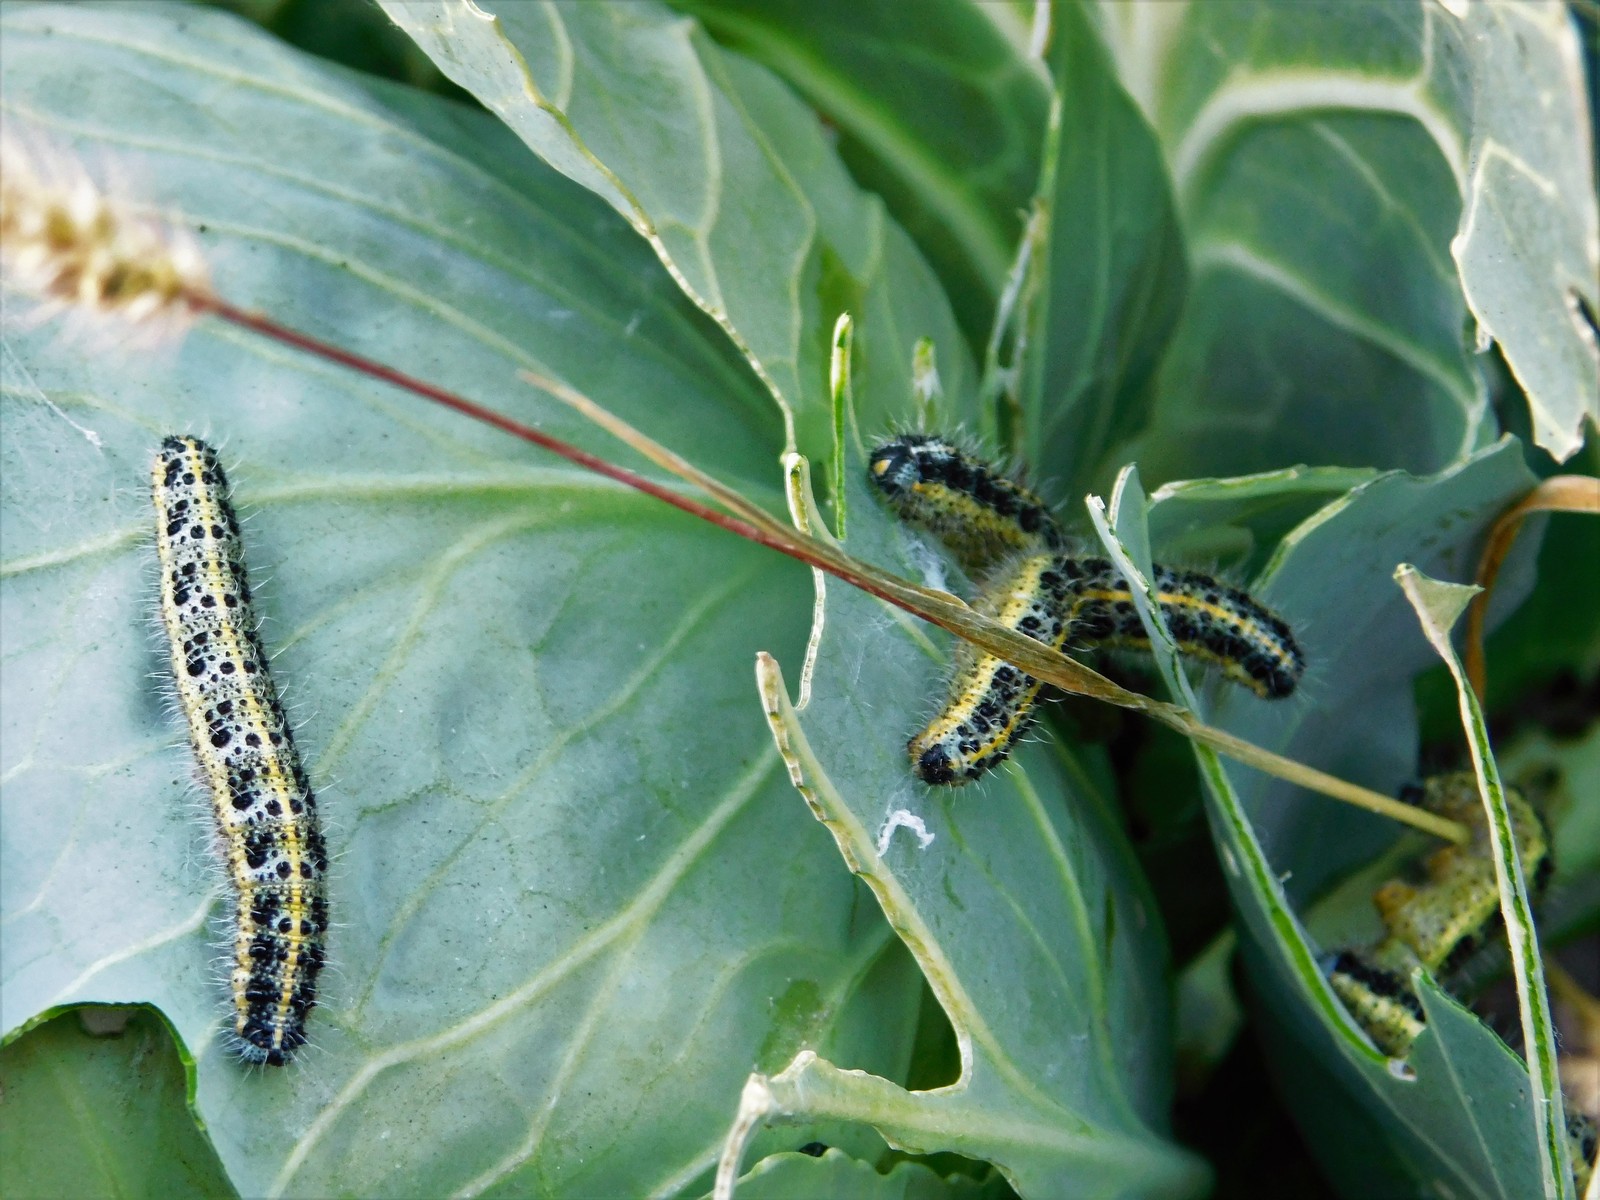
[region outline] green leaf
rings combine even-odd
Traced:
[[[872,1165],[851,1158],[831,1148],[818,1157],[797,1153],[774,1155],[761,1160],[737,1183],[739,1200],[814,1200],[818,1197],[848,1197],[852,1200],[979,1200],[997,1195],[997,1189],[966,1177],[942,1177],[921,1163],[901,1162],[881,1175]]]
[[[224,1171],[185,1108],[185,1073],[166,1026],[150,1012],[131,1009],[84,1009],[58,1015],[0,1049],[0,1109],[5,1115],[0,1190],[12,1200],[50,1200],[71,1196],[220,1196],[233,1194]]]
[[[1023,1195],[1194,1195],[1206,1181],[1200,1164],[1163,1138],[1171,1081],[1169,1007],[1163,950],[1152,906],[1103,794],[1067,750],[1034,747],[984,781],[962,789],[923,789],[910,779],[903,745],[941,673],[923,646],[884,633],[902,618],[855,590],[829,586],[826,628],[808,707],[799,714],[788,703],[776,662],[759,671],[776,738],[797,786],[916,957],[955,1031],[962,1069],[957,1080],[936,1090],[915,1092],[803,1051],[782,1073],[752,1078],[724,1167],[734,1164],[745,1128],[765,1119],[851,1119],[869,1122],[893,1145],[912,1154],[947,1150],[995,1163]],[[866,492],[864,462],[855,459],[852,505],[852,523],[851,552],[911,570],[917,550],[891,529]],[[904,724],[891,728],[883,714],[903,713]]]
[[[1237,910],[1243,956],[1256,997],[1251,1010],[1296,1118],[1345,1195],[1410,1194],[1425,1187],[1471,1197],[1519,1197],[1543,1193],[1525,1065],[1485,1026],[1431,984],[1423,988],[1430,1024],[1410,1056],[1414,1078],[1395,1073],[1362,1036],[1328,988],[1295,909],[1327,876],[1327,860],[1352,861],[1344,851],[1353,842],[1374,842],[1374,819],[1263,781],[1197,746],[1196,757],[1210,794],[1210,816]],[[1516,444],[1505,442],[1430,480],[1389,473],[1359,486],[1302,524],[1286,541],[1258,584],[1258,593],[1291,618],[1312,664],[1303,690],[1323,689],[1322,697],[1273,706],[1214,692],[1200,710],[1214,724],[1314,765],[1336,771],[1387,788],[1409,775],[1416,750],[1408,681],[1427,659],[1426,646],[1388,577],[1398,557],[1427,557],[1432,572],[1463,574],[1492,518],[1530,484]],[[1142,568],[1146,508],[1135,478],[1125,478],[1100,531],[1109,551]],[[1199,704],[1171,655],[1162,655],[1163,671],[1190,704]],[[1371,778],[1387,761],[1397,777],[1387,784]]]
[[[1549,897],[1540,915],[1540,926],[1547,940],[1559,945],[1566,936],[1600,927],[1600,721],[1593,720],[1575,737],[1555,737],[1535,726],[1496,751],[1504,776],[1543,801],[1542,809],[1550,825],[1555,869]]]
[[[1411,680],[1435,661],[1415,629],[1415,619],[1392,585],[1392,567],[1404,559],[1426,562],[1429,572],[1447,578],[1471,578],[1487,524],[1533,483],[1514,442],[1505,441],[1473,458],[1471,470],[1452,469],[1431,480],[1394,472],[1378,475],[1290,472],[1278,477],[1284,493],[1278,511],[1288,514],[1317,495],[1315,484],[1334,485],[1341,477],[1359,481],[1347,492],[1327,500],[1291,530],[1257,572],[1262,597],[1296,628],[1309,662],[1303,694],[1280,705],[1260,703],[1240,689],[1215,682],[1204,694],[1215,725],[1339,776],[1389,794],[1415,777],[1417,728]],[[1343,805],[1299,795],[1286,785],[1263,780],[1247,791],[1252,821],[1297,902],[1309,901],[1328,883],[1377,853],[1395,835],[1391,823]],[[1160,489],[1150,512],[1154,556],[1159,562],[1193,541],[1191,532],[1254,510],[1272,516],[1272,476],[1240,481],[1235,508],[1225,487],[1208,484]],[[1519,545],[1506,569],[1495,607],[1513,608],[1527,592],[1535,544]]]
[[[193,1061],[194,1108],[243,1194],[449,1193],[474,1187],[535,1194],[666,1195],[703,1186],[748,1070],[779,1067],[806,1045],[894,1079],[905,1072],[922,983],[901,948],[790,790],[749,682],[756,649],[799,658],[813,598],[805,570],[468,423],[219,325],[202,321],[180,346],[142,355],[44,330],[9,330],[3,363],[0,755],[5,784],[0,897],[6,923],[1,1029],[8,1033],[65,1003],[140,1001],[160,1007]],[[8,133],[51,139],[137,183],[139,201],[185,214],[229,298],[481,399],[562,436],[597,440],[576,415],[515,380],[523,366],[563,377],[776,508],[781,417],[719,329],[688,303],[645,245],[601,201],[540,165],[489,116],[336,72],[214,12],[121,5],[8,10],[0,100]],[[190,759],[161,699],[162,652],[150,641],[149,462],[159,435],[191,429],[223,445],[231,467],[278,681],[294,710],[333,846],[331,962],[310,1025],[316,1046],[288,1071],[244,1071],[225,1054],[212,954],[218,897],[203,806],[186,794]]]
[[[1149,385],[1181,309],[1187,283],[1183,246],[1158,144],[1148,124],[1117,79],[1107,53],[1080,2],[1067,0],[1053,5],[1049,62],[1055,93],[1039,188],[1031,294],[1023,310],[1022,446],[1041,471],[1060,480],[1063,493],[1075,499],[1113,474],[1125,441],[1145,424],[1150,410]]]
[[[798,0],[672,0],[674,8],[693,14],[719,41],[768,66],[806,98],[840,132],[839,153],[854,177],[880,195],[937,273],[971,345],[982,347],[1022,229],[1022,215],[1036,186],[1049,97],[1040,66],[1026,57],[1014,38],[1018,31],[1001,6],[964,0],[808,2]]]
[[[1406,563],[1396,570],[1396,580],[1416,612],[1425,636],[1446,664],[1455,682],[1462,720],[1479,789],[1485,805],[1489,840],[1499,889],[1500,909],[1508,940],[1528,1063],[1528,1095],[1539,1148],[1545,1195],[1571,1198],[1573,1188],[1553,1031],[1539,946],[1525,874],[1516,849],[1516,839],[1483,713],[1451,641],[1451,631],[1480,589],[1431,579]]]
[[[1189,302],[1160,373],[1153,425],[1136,455],[1147,475],[1159,479],[1265,471],[1297,462],[1437,470],[1478,447],[1495,432],[1465,328],[1469,317],[1451,246],[1460,225],[1474,110],[1465,32],[1441,4],[1352,5],[1335,1],[1284,6],[1265,3],[1193,4],[1152,14],[1134,5],[1111,9],[1107,24],[1125,81],[1148,113],[1167,150],[1194,275]]]
[[[881,202],[858,191],[832,150],[816,117],[765,70],[716,46],[695,23],[646,0],[621,5],[528,3],[503,6],[492,20],[465,0],[385,4],[385,8],[451,78],[471,92],[554,167],[603,196],[645,236],[685,290],[733,336],[776,397],[797,447],[815,459],[830,443],[826,365],[832,325],[841,310],[852,313],[862,362],[856,382],[864,421],[880,424],[906,403],[914,345],[921,336],[933,338],[949,394],[967,405],[972,395],[970,359],[938,284],[903,232],[886,218]]]
[[[1581,448],[1586,423],[1600,426],[1600,329],[1600,245],[1595,187],[1594,139],[1577,28],[1564,5],[1499,4],[1441,5],[1455,19],[1449,37],[1460,46],[1471,74],[1473,102],[1465,202],[1453,251],[1468,303],[1485,336],[1495,338],[1529,402],[1534,441],[1561,462]]]
[[[1156,489],[1151,499],[1151,537],[1169,560],[1223,563],[1247,577],[1258,573],[1277,546],[1299,523],[1331,501],[1374,478],[1378,472],[1367,468],[1291,468],[1249,476],[1179,481]]]

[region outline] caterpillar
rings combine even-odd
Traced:
[[[997,573],[975,600],[977,611],[1058,650],[1068,641],[1084,648],[1149,647],[1126,581],[1110,560],[1059,555],[1024,556]],[[1292,694],[1304,662],[1287,625],[1244,593],[1200,573],[1156,567],[1153,580],[1162,615],[1182,654],[1221,666],[1225,676],[1268,698]],[[916,774],[929,784],[960,784],[976,779],[1003,760],[1031,723],[1041,682],[1005,661],[961,643],[947,701],[930,724],[908,742]]]
[[[938,537],[972,579],[980,579],[1004,560],[1019,552],[1037,553],[1065,548],[1064,535],[1049,507],[1040,498],[1010,478],[941,437],[906,433],[877,447],[869,458],[869,477],[901,519]]]
[[[1411,978],[1418,969],[1446,978],[1459,970],[1501,923],[1498,886],[1485,814],[1474,773],[1464,772],[1431,778],[1422,788],[1408,789],[1402,797],[1426,810],[1465,824],[1473,833],[1466,846],[1449,845],[1432,853],[1424,862],[1422,883],[1391,879],[1379,887],[1372,897],[1386,936],[1369,948],[1336,950],[1326,965],[1331,988],[1379,1049],[1392,1058],[1404,1058],[1427,1025],[1425,1011]],[[1517,850],[1528,880],[1530,899],[1537,905],[1547,892],[1554,865],[1548,830],[1542,818],[1519,790],[1507,787],[1505,796]],[[1586,1190],[1597,1150],[1596,1124],[1584,1113],[1568,1112],[1566,1125],[1578,1192]]]
[[[1150,647],[1126,580],[1107,558],[1074,558],[1060,552],[1066,538],[1046,505],[1033,493],[945,439],[927,435],[902,435],[877,447],[869,459],[869,476],[901,519],[936,536],[978,584],[974,607],[989,616],[1058,650],[1069,642],[1084,649]],[[1245,593],[1201,573],[1156,566],[1152,579],[1161,613],[1181,653],[1220,668],[1225,676],[1267,699],[1292,695],[1305,664],[1289,625]],[[929,784],[961,784],[980,776],[1003,760],[1031,723],[1040,681],[1000,659],[961,644],[946,703],[930,724],[907,743],[916,774]]]
[[[976,778],[1005,759],[1030,724],[1041,682],[1007,661],[960,641],[949,697],[939,713],[925,729],[910,739],[908,750],[916,773],[925,783],[959,785]],[[976,599],[975,609],[1002,624],[1054,648],[1061,648],[1070,628],[1068,593],[1072,578],[1060,570],[1055,556],[1034,555],[1021,558]]]
[[[1419,968],[1441,977],[1453,975],[1492,934],[1500,920],[1499,894],[1485,814],[1474,774],[1467,772],[1436,777],[1404,796],[1413,804],[1467,826],[1473,835],[1466,846],[1449,845],[1432,853],[1423,863],[1423,882],[1389,879],[1372,897],[1386,935],[1372,947],[1336,951],[1328,968],[1331,986],[1379,1048],[1392,1057],[1403,1058],[1425,1025],[1424,1013],[1410,977]],[[1547,889],[1554,868],[1547,830],[1540,816],[1518,789],[1507,788],[1505,793],[1517,849],[1529,882],[1530,898],[1537,904]]]
[[[200,779],[209,794],[219,849],[233,894],[230,976],[234,1052],[249,1064],[283,1065],[305,1040],[305,1020],[315,1001],[317,976],[324,962],[328,911],[324,880],[327,856],[313,795],[269,671],[253,611],[239,524],[230,500],[228,482],[214,450],[196,437],[170,435],[162,442],[151,471],[160,576],[160,611],[176,687]]]

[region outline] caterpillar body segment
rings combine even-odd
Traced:
[[[1498,887],[1485,813],[1473,773],[1460,773],[1436,778],[1411,799],[1421,808],[1466,825],[1472,832],[1472,841],[1464,846],[1448,845],[1430,854],[1424,862],[1425,882],[1419,885],[1391,879],[1374,893],[1374,904],[1394,946],[1382,952],[1397,961],[1408,953],[1418,965],[1437,975],[1451,975],[1490,937],[1501,922]],[[1504,789],[1515,841],[1534,904],[1541,902],[1554,868],[1546,824],[1519,790]]]
[[[1346,948],[1335,955],[1328,969],[1329,985],[1379,1049],[1392,1058],[1403,1058],[1414,1041],[1426,1027],[1426,1017],[1420,999],[1404,970],[1384,965],[1370,952]]]
[[[877,447],[869,458],[869,477],[901,520],[937,538],[972,579],[981,581],[1016,554],[1034,554],[1065,549],[1065,536],[1050,508],[1042,499],[1001,472],[940,436],[906,433]]]
[[[1154,566],[1152,582],[1162,618],[1183,656],[1219,668],[1224,676],[1265,698],[1282,698],[1292,695],[1304,670],[1304,657],[1287,623],[1244,592],[1199,572]],[[1072,591],[1072,644],[1089,648],[1125,648],[1149,650],[1149,639],[1135,609],[1129,584],[1110,560],[1097,557],[1069,560],[1077,574]]]
[[[1600,1150],[1600,1133],[1593,1118],[1587,1114],[1568,1107],[1566,1111],[1566,1126],[1570,1155],[1573,1163],[1575,1191],[1581,1196],[1586,1196],[1595,1171],[1597,1154]]]

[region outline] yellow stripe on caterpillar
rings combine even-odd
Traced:
[[[1070,642],[1083,647],[1149,647],[1127,583],[1108,559],[1046,554],[1021,556],[996,572],[974,603],[977,610],[1056,649]],[[1225,675],[1267,698],[1291,695],[1303,669],[1303,658],[1286,624],[1247,595],[1202,574],[1157,567],[1154,581],[1163,618],[1184,655],[1221,667]],[[931,784],[961,784],[976,778],[1005,759],[1031,721],[1040,686],[1036,679],[1003,660],[961,644],[947,701],[934,720],[907,745],[918,777]]]
[[[1287,623],[1244,592],[1199,572],[1173,569],[1156,564],[1153,569],[1152,583],[1163,620],[1183,656],[1220,668],[1222,675],[1267,699],[1291,696],[1304,670],[1304,658]],[[1088,648],[1118,648],[1149,649],[1149,639],[1135,609],[1129,585],[1110,560],[1102,558],[1062,559],[1064,572],[1078,574],[1071,589],[1072,642]]]
[[[153,464],[152,481],[160,572],[160,609],[176,686],[199,776],[209,795],[219,844],[233,893],[231,982],[235,1052],[248,1062],[281,1066],[305,1040],[305,1018],[315,1002],[316,979],[324,960],[328,916],[324,880],[327,857],[312,793],[268,669],[268,659],[257,634],[238,521],[231,505],[226,477],[213,449],[194,437],[165,438]]]

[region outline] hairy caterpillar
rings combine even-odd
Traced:
[[[1039,498],[942,438],[905,434],[876,448],[870,459],[869,475],[902,519],[936,536],[980,584],[974,606],[985,614],[1056,649],[1068,643],[1085,648],[1149,648],[1127,583],[1107,558],[1073,558],[1059,552],[1064,539],[1058,524]],[[1226,677],[1269,699],[1291,695],[1304,668],[1304,659],[1287,624],[1248,595],[1201,573],[1157,566],[1152,579],[1161,613],[1182,654],[1220,668]],[[1041,683],[1014,666],[962,644],[945,706],[907,746],[917,775],[929,784],[960,784],[976,778],[1003,760],[1030,724]]]
[[[1041,682],[1010,663],[960,641],[949,697],[936,718],[907,745],[916,772],[925,783],[960,784],[975,778],[1003,760],[1030,724]],[[976,600],[975,609],[1005,625],[1054,648],[1061,648],[1070,628],[1069,591],[1073,578],[1059,568],[1065,561],[1046,554],[1021,557],[1012,569],[1001,572]]]
[[[1451,976],[1492,933],[1500,920],[1499,893],[1484,811],[1473,773],[1460,773],[1436,777],[1406,798],[1427,810],[1469,826],[1474,836],[1467,846],[1450,845],[1433,852],[1423,863],[1424,881],[1389,880],[1374,893],[1374,904],[1387,934],[1372,947],[1337,951],[1330,965],[1330,984],[1379,1047],[1392,1057],[1403,1057],[1424,1026],[1423,1009],[1410,980],[1417,968],[1442,977]],[[1505,794],[1518,851],[1529,882],[1530,897],[1537,903],[1547,887],[1554,867],[1544,821],[1519,791],[1508,787]]]
[[[1501,920],[1498,886],[1490,848],[1486,816],[1474,774],[1465,772],[1431,778],[1423,788],[1410,790],[1405,798],[1427,810],[1469,826],[1473,835],[1469,845],[1449,845],[1430,854],[1423,864],[1424,880],[1416,884],[1397,879],[1384,883],[1372,897],[1387,934],[1370,948],[1341,950],[1332,955],[1327,968],[1331,987],[1376,1045],[1392,1058],[1403,1058],[1426,1027],[1425,1011],[1411,979],[1418,968],[1445,978],[1454,973],[1494,933]],[[1554,871],[1547,826],[1520,791],[1507,787],[1505,796],[1517,848],[1535,905],[1542,899]],[[1583,1113],[1568,1112],[1567,1129],[1578,1191],[1585,1190],[1598,1147],[1595,1123]]]
[[[1063,533],[1048,506],[1035,494],[940,436],[905,434],[877,447],[869,459],[869,476],[901,519],[936,536],[969,575],[978,580],[1003,560],[1018,552],[1039,552],[1062,549],[1065,544]]]
[[[1085,648],[1114,647],[1149,648],[1126,582],[1108,559],[1034,554],[999,570],[974,603],[979,611],[1056,649],[1069,641]],[[1246,595],[1202,574],[1157,567],[1154,582],[1162,615],[1183,654],[1221,666],[1226,676],[1268,698],[1291,694],[1304,664],[1286,624]],[[918,776],[930,784],[960,784],[976,778],[1003,760],[1030,724],[1041,683],[1007,662],[961,644],[948,698],[940,713],[907,746]]]
[[[191,436],[166,437],[154,461],[152,481],[160,572],[160,606],[176,687],[200,777],[208,792],[224,864],[233,893],[231,972],[234,1048],[245,1061],[281,1066],[305,1040],[305,1019],[315,1000],[316,979],[324,960],[328,916],[324,880],[326,852],[311,791],[271,677],[253,613],[238,521],[231,505],[226,478],[213,449]]]

